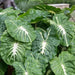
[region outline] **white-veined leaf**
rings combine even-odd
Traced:
[[[42,69],[39,61],[34,58],[35,57],[30,56],[29,55],[25,61],[24,66],[23,64],[18,62],[14,62],[13,65],[15,69],[16,73],[16,75],[44,75],[42,73]]]
[[[54,28],[56,28],[60,39],[61,39],[61,44],[66,45],[68,48],[70,41],[71,43],[71,39],[74,35],[74,31],[75,27],[73,23],[69,21],[68,20],[68,19],[65,15],[61,13],[62,14],[56,14],[53,18],[53,20],[50,20],[50,23],[56,27]],[[61,35],[63,37],[61,38],[60,37]],[[65,41],[62,40],[63,38],[64,40]]]
[[[23,22],[14,18],[13,20],[12,18],[14,17],[9,17],[10,19],[6,20],[5,23],[9,34],[16,40],[23,42],[32,42],[35,38],[36,37],[35,32],[32,26],[27,23],[28,22]]]
[[[50,35],[50,31],[52,30],[47,31],[49,32],[44,31],[46,32],[41,31],[38,29],[37,31],[36,29],[36,34],[37,36],[35,40],[33,41],[32,48],[33,51],[38,52],[42,54],[44,54],[50,58],[51,60],[57,53],[57,47],[59,44],[61,42],[54,37],[51,37]]]
[[[75,75],[75,56],[74,56],[66,51],[62,52],[59,56],[60,57],[57,57],[51,61],[50,60],[51,68],[55,74],[56,75]]]
[[[26,50],[31,50],[31,43],[25,43],[19,42],[15,40],[11,37],[9,35],[6,30],[1,37],[1,41],[0,54],[2,58],[6,63],[10,65],[14,62],[16,61],[20,61],[23,62],[24,61],[25,53]]]
[[[6,28],[4,21],[9,18],[7,17],[11,15],[18,16],[18,14],[22,11],[18,10],[14,10],[13,8],[9,8],[5,9],[1,11],[0,12],[0,38],[1,36],[5,30]]]

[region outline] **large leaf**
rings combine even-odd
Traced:
[[[42,72],[42,71],[39,61],[37,60],[33,57],[28,57],[27,60],[26,60],[24,65],[18,62],[15,62],[13,65],[15,69],[16,73],[16,75],[43,75]]]
[[[17,62],[13,63],[14,69],[15,67],[16,75],[44,75],[44,74],[46,70],[46,68],[48,64],[47,65],[48,61],[45,56],[41,55],[41,54],[30,51],[26,51],[25,55],[26,55],[25,63],[24,64]]]
[[[68,17],[67,17],[62,13],[60,14],[56,14],[53,18],[53,20],[50,20],[51,25],[54,25],[57,30],[59,37],[60,41],[61,39],[61,44],[62,44],[68,47],[70,43],[72,38],[73,38],[74,34],[74,31],[75,27],[73,23],[68,21]]]
[[[7,16],[13,14],[11,15],[16,15],[16,16],[22,11],[18,10],[15,10],[11,8],[9,8],[2,10],[0,13],[0,15],[4,15],[2,16],[6,15]]]
[[[50,62],[51,66],[52,69],[55,74],[56,75],[75,75],[75,56],[72,55],[66,51],[62,52],[59,56],[60,57],[57,57]]]
[[[35,39],[36,35],[35,37],[35,32],[33,28],[30,24],[26,22],[22,22],[21,20],[18,20],[14,17],[10,17],[9,19],[5,21],[6,26],[9,34],[15,39],[22,42],[31,42]]]
[[[14,61],[13,66],[15,69],[16,75],[28,75],[26,74],[27,72],[25,70],[24,65],[20,62],[15,62]]]
[[[57,40],[57,38],[53,37],[50,36],[50,33],[51,29],[50,29],[46,32],[47,31],[43,31],[38,29],[37,28],[36,33],[37,36],[33,43],[32,48],[32,50],[38,52],[47,56],[51,59],[57,54],[57,46],[58,46],[60,42],[61,41]]]
[[[37,10],[33,9],[29,9],[27,12],[19,16],[18,19],[21,19],[23,21],[29,21],[27,22],[33,21],[38,18],[42,18],[48,16],[49,13],[46,11]]]
[[[0,12],[0,38],[6,28],[5,24],[4,23],[5,19],[9,18],[8,17],[8,16],[13,15],[18,16],[18,15],[20,12],[20,10],[13,10],[12,8],[9,8],[5,9],[1,11]]]
[[[15,40],[11,37],[9,35],[7,32],[8,31],[5,31],[2,36],[1,39],[1,45],[0,50],[0,54],[2,58],[6,63],[10,65],[14,62],[16,61],[20,61],[22,62],[25,60],[23,59],[25,56],[25,51],[27,50],[31,50],[31,43],[25,43],[19,42]]]
[[[33,55],[29,57],[28,56],[27,61],[26,59],[24,66],[25,64],[26,70],[27,71],[29,75],[43,75],[42,72],[42,68],[40,67],[42,67],[40,62],[36,59],[33,57]]]
[[[41,70],[42,68],[42,73],[45,74],[46,70],[46,68],[48,65],[49,58],[44,55],[42,55],[39,53],[38,53],[31,51],[26,51],[25,54],[26,59],[27,58],[32,57],[33,56],[39,63],[40,61]],[[32,58],[30,58],[30,59],[31,59]]]

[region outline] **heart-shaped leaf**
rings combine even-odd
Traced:
[[[56,75],[75,75],[75,56],[72,55],[66,51],[62,52],[59,56],[60,57],[57,57],[50,62],[51,66],[52,69],[55,74]]]
[[[42,10],[29,9],[28,11],[19,16],[18,19],[21,19],[22,21],[27,21],[27,22],[30,22],[36,20],[37,18],[39,18],[38,20],[40,19],[41,20],[43,17],[47,17],[49,13],[47,11],[42,11]],[[41,19],[40,18],[41,18]]]
[[[26,22],[23,22],[19,20],[15,19],[15,16],[13,20],[13,17],[10,17],[10,19],[6,20],[5,23],[9,34],[16,40],[23,42],[32,42],[35,38],[36,37],[35,32],[32,26]]]
[[[75,27],[74,24],[72,22],[68,21],[68,17],[67,17],[62,13],[61,14],[57,14],[53,17],[53,20],[50,20],[50,23],[51,25],[54,25],[57,30],[59,37],[61,41],[61,44],[62,44],[68,47],[71,41],[71,38],[74,36],[74,29],[75,29]],[[62,36],[62,37],[61,36]],[[61,37],[61,38],[60,37]]]
[[[8,31],[5,31],[2,36],[1,39],[1,45],[0,50],[0,54],[2,58],[6,63],[10,65],[14,62],[16,61],[20,61],[22,62],[25,60],[23,59],[25,56],[25,51],[27,50],[31,50],[31,43],[25,43],[19,42],[15,40],[11,37],[9,35],[7,32]]]
[[[37,38],[36,36],[36,38],[33,42],[32,46],[32,50],[38,52],[42,53],[40,54],[45,54],[47,56],[51,59],[57,54],[57,47],[59,44],[61,42],[54,37],[51,37],[50,34],[51,28],[48,32],[44,31],[44,32],[39,30],[38,28],[36,31]]]
[[[13,65],[15,69],[16,73],[16,75],[44,75],[42,73],[42,69],[40,65],[39,61],[38,61],[33,57],[28,57],[27,60],[25,60],[24,66],[23,64],[18,62],[14,62]]]

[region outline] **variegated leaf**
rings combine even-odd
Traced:
[[[60,43],[59,40],[58,41],[55,37],[51,37],[50,35],[50,31],[52,30],[50,30],[47,32],[43,32],[39,30],[37,30],[36,33],[37,36],[33,43],[32,48],[33,51],[40,52],[41,54],[45,54],[47,56],[51,59],[57,54],[57,47],[59,44]]]
[[[53,71],[55,74],[56,75],[75,75],[75,56],[74,56],[66,51],[62,52],[59,56],[60,57],[57,57],[51,61],[50,60],[51,67]]]
[[[32,26],[27,23],[28,22],[23,22],[19,20],[15,19],[12,19],[12,16],[11,18],[5,21],[6,26],[9,34],[16,40],[23,42],[31,42],[35,39],[36,35],[35,37],[35,32]]]
[[[3,34],[2,38],[1,36],[1,41],[0,54],[2,58],[6,63],[10,65],[14,62],[17,61],[21,61],[22,63],[24,59],[23,59],[25,56],[25,51],[27,50],[31,50],[31,43],[25,43],[19,42],[15,40],[11,37],[9,35],[6,30]]]
[[[75,27],[73,23],[68,21],[68,17],[67,17],[65,15],[61,13],[61,14],[57,14],[53,17],[53,20],[50,20],[50,22],[52,25],[54,25],[57,30],[60,39],[61,39],[61,44],[66,45],[68,47],[71,41],[71,38],[74,36],[74,29],[75,29]],[[60,38],[60,36],[62,36],[62,38]],[[62,39],[64,39],[62,40]],[[63,41],[64,40],[64,41]]]

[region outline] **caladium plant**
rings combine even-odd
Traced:
[[[22,14],[21,10],[15,10],[11,8],[6,8],[8,9],[2,10],[0,12],[0,48],[0,74],[3,75],[5,74],[8,75],[9,71],[8,68],[9,68],[8,66],[12,67],[13,69],[11,73],[11,74],[16,75],[74,75],[75,73],[75,24],[74,22],[70,22],[68,17],[63,13],[61,13],[62,10],[55,8],[52,10],[53,7],[50,7],[46,5],[42,5],[44,6],[44,8],[41,6],[37,6],[23,13]],[[4,69],[2,68],[5,67]],[[50,12],[49,10],[50,8]]]

